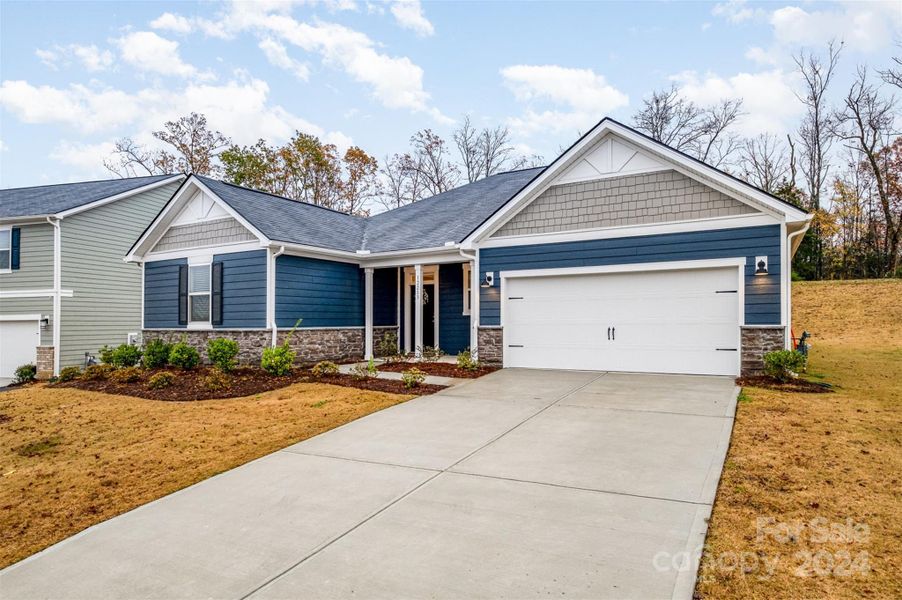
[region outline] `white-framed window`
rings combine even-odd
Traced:
[[[463,266],[463,281],[462,285],[463,293],[463,308],[462,315],[470,315],[471,311],[471,293],[472,289],[471,268],[470,263],[465,263]]]
[[[0,273],[9,273],[12,269],[12,227],[0,227]]]
[[[189,324],[204,325],[209,325],[211,321],[211,264],[188,265],[188,308]]]

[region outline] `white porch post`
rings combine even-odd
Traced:
[[[480,282],[478,254],[476,260],[470,262],[470,277],[471,281],[470,286],[470,321],[471,325],[470,338],[470,346],[471,356],[474,360],[478,360],[478,338],[479,318]]]
[[[415,357],[418,359],[422,357],[423,341],[423,268],[422,264],[415,264],[415,297],[413,301],[415,310],[414,323],[414,336],[415,340],[414,345]]]
[[[373,358],[373,275],[374,269],[370,267],[364,268],[365,276],[365,359],[369,360]]]

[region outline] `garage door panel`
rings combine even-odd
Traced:
[[[739,275],[736,268],[512,278],[506,279],[504,324],[506,361],[507,366],[709,374],[736,374],[738,370],[739,318]]]
[[[40,344],[40,330],[38,321],[30,320],[5,320],[0,322],[0,378],[12,378],[17,367],[27,364],[35,364],[37,348]]]

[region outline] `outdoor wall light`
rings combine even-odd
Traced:
[[[494,280],[494,276],[493,272],[486,272],[480,284],[481,287],[485,288],[489,288],[493,287]]]
[[[755,271],[755,275],[768,275],[768,270],[767,265],[768,263],[767,256],[758,256],[755,260],[756,269]]]

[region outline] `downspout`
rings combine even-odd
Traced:
[[[798,246],[793,246],[793,239],[798,236],[803,236],[809,229],[813,216],[812,214],[807,220],[804,226],[799,230],[787,235],[787,247],[788,249],[786,263],[787,293],[786,303],[787,309],[787,316],[786,343],[784,347],[792,350],[792,337],[791,333],[792,325],[792,291],[791,287],[792,281],[792,271],[791,267],[792,259]]]
[[[53,332],[54,364],[53,373],[55,377],[59,374],[60,366],[60,357],[61,349],[60,345],[61,335],[60,318],[61,320],[61,236],[60,219],[49,216],[45,218],[54,228],[53,297],[52,295],[53,307]]]
[[[272,255],[271,266],[271,280],[270,299],[272,310],[272,319],[270,325],[272,332],[272,340],[271,344],[274,348],[277,344],[277,326],[275,314],[276,304],[276,259],[285,252],[285,246],[281,246],[278,251]]]
[[[459,248],[460,255],[471,263],[470,274],[471,297],[470,302],[470,348],[471,356],[474,360],[478,360],[478,336],[479,314],[479,298],[480,294],[478,282],[479,282],[479,273],[478,254],[476,250],[472,250],[473,254],[469,255],[463,248]]]

